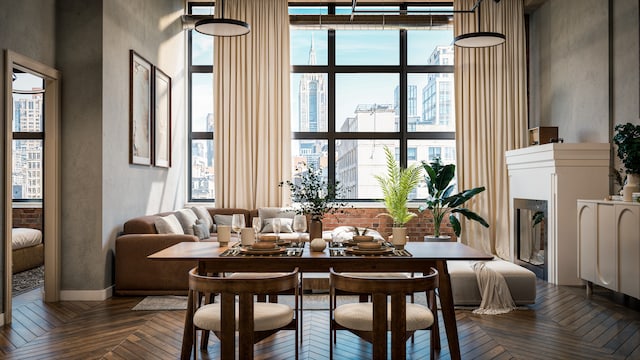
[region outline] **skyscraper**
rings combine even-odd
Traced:
[[[42,168],[42,150],[43,143],[41,139],[26,139],[12,141],[13,162],[12,179],[12,194],[14,199],[42,199],[42,181],[43,177]],[[26,133],[43,132],[43,126],[42,117],[43,111],[43,98],[42,94],[34,94],[29,97],[14,98],[14,113],[13,132],[19,132]]]
[[[327,132],[327,94],[324,75],[317,73],[304,73],[299,82],[299,107],[298,111],[299,127],[299,131],[304,132]],[[304,157],[307,164],[318,168],[320,164],[320,158],[325,150],[319,140],[300,140],[300,155]],[[308,65],[316,65],[316,60],[315,48],[313,38],[312,37],[309,53]]]

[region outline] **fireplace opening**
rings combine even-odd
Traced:
[[[534,272],[539,279],[547,280],[547,266],[546,261],[548,228],[547,205],[547,200],[521,199],[514,199],[514,209],[516,256],[516,263]]]

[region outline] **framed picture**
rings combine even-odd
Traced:
[[[156,67],[155,69],[154,102],[154,158],[154,165],[158,167],[171,167],[171,78],[162,71]]]
[[[151,147],[152,93],[152,66],[149,62],[134,51],[130,49],[130,143],[129,160],[131,164],[147,165],[151,165],[152,157]]]

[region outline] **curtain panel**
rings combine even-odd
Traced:
[[[464,221],[461,241],[471,246],[506,259],[510,258],[509,241],[509,228],[512,224],[512,216],[509,212],[508,174],[505,159],[505,151],[524,147],[527,127],[527,86],[525,33],[523,0],[503,0],[498,3],[487,0],[481,3],[481,31],[502,32],[506,37],[506,43],[495,47],[472,49],[456,47],[454,74],[455,88],[457,171],[459,190],[485,185],[487,190],[474,198],[469,204],[469,208],[484,217],[491,226],[487,229],[473,221]],[[456,13],[454,17],[454,35],[478,31],[476,14]],[[467,10],[472,8],[476,0],[455,0],[454,10]]]
[[[251,30],[249,34],[237,37],[214,37],[214,122],[216,207],[255,208],[269,206],[282,206],[288,200],[288,195],[278,185],[282,180],[291,178],[291,162],[290,89],[289,27],[288,6],[287,0],[226,0],[225,5],[225,18],[240,19],[250,24]]]

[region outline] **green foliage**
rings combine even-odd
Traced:
[[[389,148],[384,148],[386,158],[387,172],[384,176],[379,175],[375,175],[375,178],[378,182],[382,190],[384,198],[384,203],[388,213],[382,214],[391,217],[395,226],[402,227],[412,218],[417,215],[407,209],[408,195],[416,188],[420,180],[421,170],[419,166],[415,164],[404,169],[399,166]]]
[[[613,138],[613,142],[618,146],[617,153],[618,156],[624,165],[627,174],[640,174],[640,125],[634,125],[630,123],[625,124],[619,124],[615,126],[616,133]]]
[[[449,220],[456,236],[460,236],[461,230],[461,225],[458,219],[454,214],[458,213],[470,220],[476,221],[485,227],[489,227],[489,225],[481,216],[470,210],[461,206],[467,201],[479,193],[484,191],[486,187],[478,187],[463,191],[456,194],[451,194],[456,186],[451,183],[455,175],[455,165],[451,164],[443,165],[438,157],[430,163],[423,161],[422,165],[426,173],[425,179],[429,195],[426,201],[426,205],[420,207],[420,211],[429,210],[432,212],[434,220],[434,236],[440,236],[440,226],[445,215],[449,214]]]
[[[313,220],[321,220],[325,214],[334,214],[339,212],[343,212],[343,208],[349,205],[345,202],[339,201],[338,198],[342,195],[343,191],[339,183],[331,184],[326,181],[321,169],[317,169],[312,166],[308,166],[307,168],[295,168],[297,175],[293,179],[282,182],[278,185],[288,187],[291,193],[292,201],[296,202],[299,206],[295,208],[296,214],[310,215]]]

